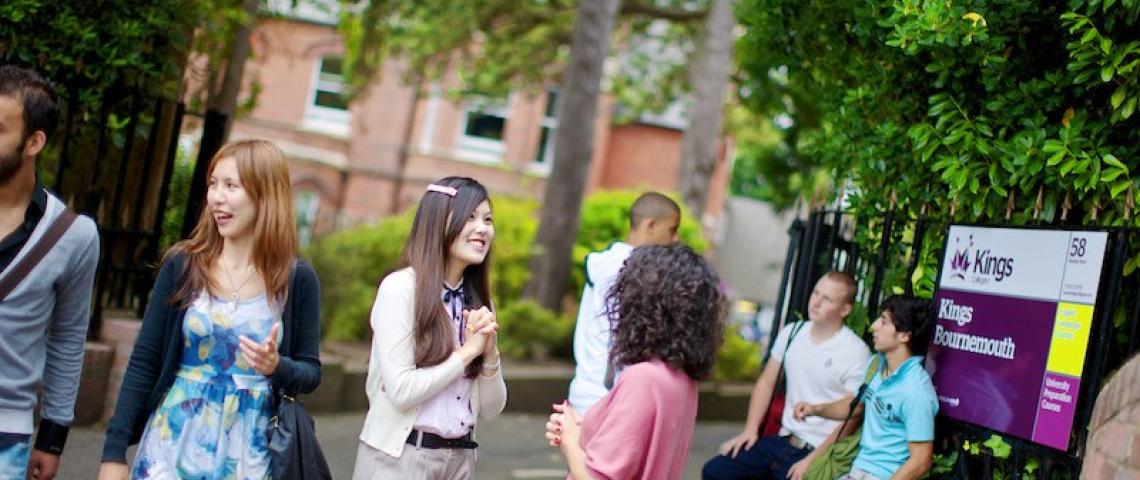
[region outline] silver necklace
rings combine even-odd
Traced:
[[[244,285],[252,278],[254,271],[250,271],[242,282],[235,287],[233,280],[229,272],[229,268],[223,263],[222,264],[223,271],[230,285],[231,289],[230,301],[228,302],[228,306],[231,313],[236,312],[237,308],[237,303],[240,298],[239,296],[239,292]]]

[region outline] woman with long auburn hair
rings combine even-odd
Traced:
[[[420,201],[398,270],[382,279],[371,314],[373,335],[366,389],[370,404],[361,435],[353,478],[359,480],[398,478],[437,479],[467,479],[473,476],[475,456],[474,428],[477,421],[496,417],[506,404],[506,387],[501,373],[497,337],[498,325],[492,309],[488,273],[494,228],[487,189],[470,177],[446,177],[428,186]]]
[[[192,236],[173,245],[164,256],[123,381],[114,414],[107,428],[99,479],[149,478],[260,479],[269,477],[267,437],[274,388],[290,395],[312,392],[320,382],[319,341],[319,284],[313,268],[297,257],[297,243],[288,164],[281,151],[267,140],[244,140],[225,145],[209,164],[206,203]],[[128,470],[125,453],[129,444],[140,443],[132,467]]]

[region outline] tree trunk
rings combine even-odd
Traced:
[[[245,21],[235,26],[233,42],[230,46],[227,56],[221,65],[221,71],[210,76],[213,81],[217,73],[223,74],[219,83],[211,83],[207,102],[207,108],[225,114],[228,119],[225,131],[227,139],[236,113],[238,96],[241,90],[245,64],[250,54],[250,34],[257,21],[260,7],[262,0],[242,0],[241,8],[246,17]]]
[[[206,171],[213,156],[226,142],[236,114],[237,99],[240,92],[245,64],[250,52],[250,34],[258,16],[261,0],[242,0],[242,9],[246,16],[246,21],[235,27],[233,42],[224,61],[220,64],[219,71],[210,71],[207,101],[207,110],[202,128],[203,132],[192,178],[182,228],[181,238],[188,238],[196,225],[205,202],[206,188]]]
[[[693,104],[688,116],[689,124],[683,135],[681,167],[678,186],[686,206],[699,218],[704,215],[707,202],[709,185],[716,163],[717,148],[723,121],[726,88],[732,63],[733,30],[736,23],[731,7],[731,0],[713,0],[705,28],[705,37],[700,49],[690,62],[690,84],[692,88]]]
[[[621,0],[584,0],[578,3],[575,25],[572,33],[570,58],[562,84],[558,108],[559,116],[553,167],[546,182],[540,223],[530,261],[531,278],[524,289],[524,296],[555,312],[561,311],[561,301],[569,285],[572,248],[578,232],[583,191],[594,150],[594,130],[603,69]]]

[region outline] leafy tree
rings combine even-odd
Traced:
[[[1124,224],[1136,184],[1129,173],[1140,164],[1136,109],[1140,91],[1140,46],[1135,21],[1140,5],[1136,2],[944,2],[917,0],[819,3],[775,0],[744,1],[737,12],[749,30],[740,41],[743,103],[768,116],[784,115],[794,121],[794,143],[786,144],[790,157],[813,159],[791,165],[801,174],[820,169],[853,186],[850,202],[856,212],[883,212],[889,208],[917,214],[922,208],[958,219],[1010,219],[1017,223],[1060,219],[1115,225]],[[821,112],[818,117],[798,121],[804,112]],[[774,81],[784,71],[786,81]]]
[[[593,109],[597,98],[577,97],[584,85],[573,79],[572,27],[581,19],[579,9],[597,7],[596,3],[565,0],[523,2],[499,0],[485,2],[415,1],[369,1],[356,8],[347,8],[340,25],[347,44],[346,66],[350,84],[357,92],[373,78],[382,62],[394,56],[407,63],[407,82],[439,80],[453,69],[459,73],[459,94],[502,95],[511,91],[532,91],[550,83],[562,83],[560,120],[554,166],[548,188],[535,258],[536,279],[529,292],[546,308],[557,309],[565,289],[570,256],[568,239],[573,238],[585,175],[591,156],[593,117],[573,119],[571,109]],[[709,79],[722,84],[700,89],[700,102],[722,103],[729,34],[733,26],[731,12],[722,7],[713,28],[702,29],[699,21],[707,16],[709,0],[693,2],[680,0],[631,0],[610,5],[621,19],[613,44],[622,46],[616,71],[608,80],[608,86],[628,112],[665,109],[687,85],[685,72],[697,38],[705,31],[719,35],[713,49],[722,65],[699,66],[690,70],[695,83]],[[697,128],[686,130],[686,174],[686,203],[703,207],[713,163],[715,139],[721,109],[704,107]],[[612,42],[607,40],[593,60],[598,71]]]
[[[857,221],[855,236],[862,252],[877,251],[885,213],[899,220],[888,264],[906,265],[909,247],[918,239],[913,220],[922,215],[940,222],[997,222],[1015,224],[1138,226],[1133,204],[1139,183],[1133,174],[1140,166],[1140,27],[1140,2],[1107,0],[1037,1],[846,0],[842,1],[751,0],[740,3],[737,13],[747,32],[739,40],[741,102],[758,118],[774,123],[782,141],[761,138],[742,148],[757,168],[738,185],[749,185],[789,206],[797,200],[818,203],[847,193],[844,204]],[[929,228],[912,277],[896,265],[884,277],[889,292],[909,282],[918,295],[932,295],[941,232]],[[790,180],[821,177],[832,180],[826,198],[810,198],[819,190]],[[1126,299],[1113,314],[1119,340],[1126,317]],[[1133,256],[1124,267],[1124,275],[1132,274],[1140,258]],[[1126,277],[1124,292],[1136,287],[1137,275]],[[1109,365],[1123,358],[1123,348],[1116,348]],[[985,443],[998,455],[999,441]]]
[[[732,65],[733,30],[736,24],[730,0],[712,0],[700,50],[690,63],[690,82],[693,93],[693,100],[688,117],[688,125],[683,136],[679,188],[688,207],[699,215],[704,213],[708,195],[708,189],[714,170],[724,115],[726,90],[729,80],[729,71]]]

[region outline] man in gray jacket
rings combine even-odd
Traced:
[[[33,71],[0,65],[0,285],[10,274],[17,283],[0,301],[0,479],[52,479],[55,474],[74,412],[90,312],[92,286],[99,253],[98,229],[91,219],[81,216],[74,220],[50,250],[24,275],[16,268],[27,258],[35,258],[32,252],[68,207],[40,185],[36,172],[36,160],[58,123],[59,110],[51,84]],[[38,387],[42,387],[41,419],[34,446],[31,441]]]

